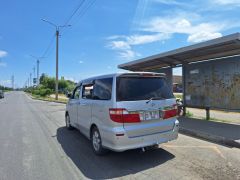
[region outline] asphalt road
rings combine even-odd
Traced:
[[[120,153],[111,152],[102,158],[94,155],[91,149],[89,141],[76,130],[72,131],[68,131],[64,126],[64,114],[65,106],[60,104],[33,100],[22,92],[12,92],[6,94],[4,99],[0,99],[0,180],[31,180],[35,179],[48,180],[96,179],[123,178],[132,179],[230,179],[240,179],[240,149],[231,148],[186,136],[180,134],[178,140],[165,144],[161,145],[159,149],[149,151],[142,153],[138,150],[133,150]]]

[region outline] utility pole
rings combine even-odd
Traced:
[[[42,21],[46,22],[51,25],[55,27],[56,31],[56,73],[55,88],[55,99],[58,100],[58,52],[59,36],[59,32],[60,28],[67,27],[71,26],[70,25],[66,25],[60,26],[53,23],[45,19],[42,19]]]

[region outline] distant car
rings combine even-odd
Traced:
[[[107,148],[108,149],[116,151],[123,151],[131,149],[150,147],[156,147],[156,145],[176,139],[178,136],[179,122],[176,118],[178,110],[174,96],[171,89],[167,85],[165,74],[136,72],[132,73],[122,73],[100,76],[83,80],[79,83],[74,90],[72,95],[69,95],[69,101],[66,107],[65,120],[66,118],[66,128],[71,129],[74,127],[80,130],[85,136],[91,140],[93,151],[98,155],[104,154]]]
[[[4,94],[3,90],[0,90],[0,98],[4,98]]]

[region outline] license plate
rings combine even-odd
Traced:
[[[145,120],[150,120],[159,119],[159,111],[149,111],[145,112]]]

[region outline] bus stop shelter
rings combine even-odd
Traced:
[[[232,57],[240,55],[240,33],[236,33],[230,35],[200,43],[192,45],[162,53],[141,59],[118,65],[118,69],[119,68],[132,71],[146,71],[161,72],[165,72],[168,79],[172,80],[172,68],[177,67],[182,67],[183,91],[184,113],[186,112],[185,107],[189,105],[185,102],[189,98],[186,94],[186,90],[190,83],[186,84],[186,80],[190,74],[185,71],[189,64],[195,64],[195,68],[199,68],[202,62],[209,62],[214,59],[216,63],[220,64],[220,66],[215,66],[219,69],[224,69],[225,65],[229,64],[230,60]],[[209,108],[206,104],[204,108],[199,106],[199,108],[203,108],[207,110],[207,118],[209,115]],[[234,78],[236,74],[240,76],[240,69],[238,68],[234,74]],[[210,70],[206,73],[213,74],[215,70]],[[197,69],[190,71],[193,73],[198,73]],[[226,59],[222,62],[220,62],[221,59]],[[232,70],[228,70],[229,73]],[[236,98],[240,98],[240,95]],[[240,102],[239,107],[240,109]],[[239,65],[240,68],[240,62]]]

